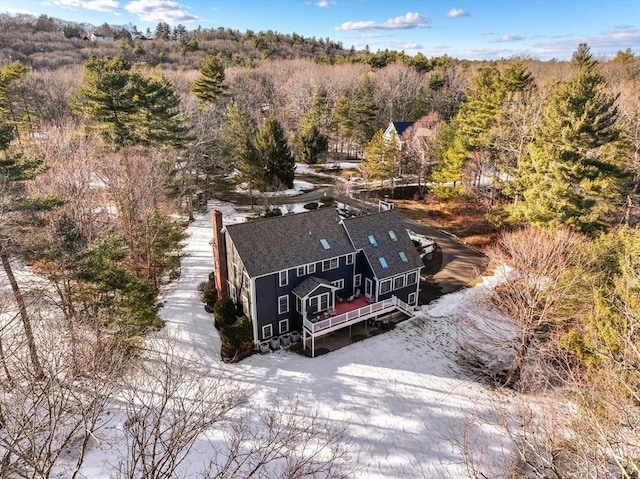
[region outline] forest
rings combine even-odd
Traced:
[[[391,52],[348,51],[333,41],[278,33],[172,28],[160,23],[154,33],[114,26],[90,27],[48,18],[0,16],[0,256],[8,287],[0,291],[0,314],[13,317],[0,327],[0,477],[49,477],[70,443],[86,448],[101,408],[134,369],[148,333],[163,328],[158,315],[157,293],[179,276],[184,229],[210,198],[222,198],[240,183],[260,193],[292,187],[296,161],[314,166],[344,159],[360,161],[360,174],[373,194],[396,194],[404,210],[434,204],[478,210],[489,239],[482,246],[495,268],[506,264],[512,273],[485,301],[489,310],[506,318],[515,334],[502,342],[498,333],[487,339],[496,348],[510,350],[509,361],[498,366],[486,349],[467,353],[467,366],[493,386],[531,395],[550,395],[575,404],[575,415],[553,417],[560,423],[547,430],[534,421],[517,418],[522,427],[511,429],[519,459],[509,477],[640,477],[640,233],[640,58],[629,49],[608,60],[595,58],[586,44],[577,45],[571,61],[541,61],[525,57],[483,62]],[[391,121],[412,121],[430,131],[426,136],[409,129],[402,151],[382,137]],[[240,400],[221,388],[212,402],[219,413],[237,406]],[[121,477],[138,477],[149,459],[141,453],[124,466]],[[304,463],[309,477],[323,472],[332,478],[333,464]],[[416,185],[410,198],[400,198],[396,184]],[[315,418],[309,418],[306,440],[317,439]],[[90,40],[91,32],[111,38],[105,41]],[[470,466],[469,477],[486,477]],[[157,470],[143,477],[164,477]],[[79,454],[74,478],[83,462]]]

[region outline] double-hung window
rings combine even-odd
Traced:
[[[279,272],[279,286],[282,287],[288,285],[288,271],[286,270]]]
[[[285,314],[289,312],[289,298],[288,294],[283,296],[278,297],[278,313],[281,314]]]
[[[384,280],[379,283],[379,292],[380,294],[384,294],[390,292],[392,288],[392,283],[391,279],[387,279],[389,280]]]

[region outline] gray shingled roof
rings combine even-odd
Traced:
[[[409,236],[401,217],[393,209],[369,215],[354,217],[343,220],[346,229],[356,249],[362,249],[367,257],[376,275],[379,279],[390,277],[423,266],[421,258]],[[384,258],[388,268],[383,268],[379,258]],[[370,243],[369,236],[374,237],[377,247]],[[402,261],[400,251],[406,256],[407,262]],[[395,240],[390,236],[389,231],[393,231],[395,235]]]
[[[301,298],[304,298],[320,286],[332,289],[339,289],[334,286],[327,280],[319,277],[312,276],[307,278],[295,288],[294,288],[292,292]]]
[[[340,219],[334,208],[322,208],[313,211],[257,220],[227,226],[226,228],[245,266],[250,277],[254,277],[295,267],[301,265],[316,262],[350,253],[355,251],[344,229],[340,223]],[[325,249],[321,243],[321,239],[326,239],[331,249]]]

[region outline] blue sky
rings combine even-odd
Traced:
[[[82,0],[0,0],[0,12],[40,14],[89,24],[136,25],[140,30],[153,29],[161,20],[173,25],[181,23],[191,30],[199,25],[205,28],[225,27],[245,31],[273,30],[282,33],[297,33],[306,37],[327,38],[360,49],[368,45],[372,52],[385,49],[402,50],[411,55],[421,52],[428,56],[448,55],[472,60],[506,58],[518,55],[546,60],[554,58],[562,60],[570,59],[578,44],[586,42],[596,56],[612,56],[618,51],[630,48],[636,54],[640,54],[640,1],[636,0],[390,0]]]

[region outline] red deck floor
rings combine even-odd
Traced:
[[[335,308],[335,315],[339,315],[365,306],[368,304],[364,295],[365,294],[361,294],[360,297],[350,302],[346,301],[340,302],[336,301]]]

